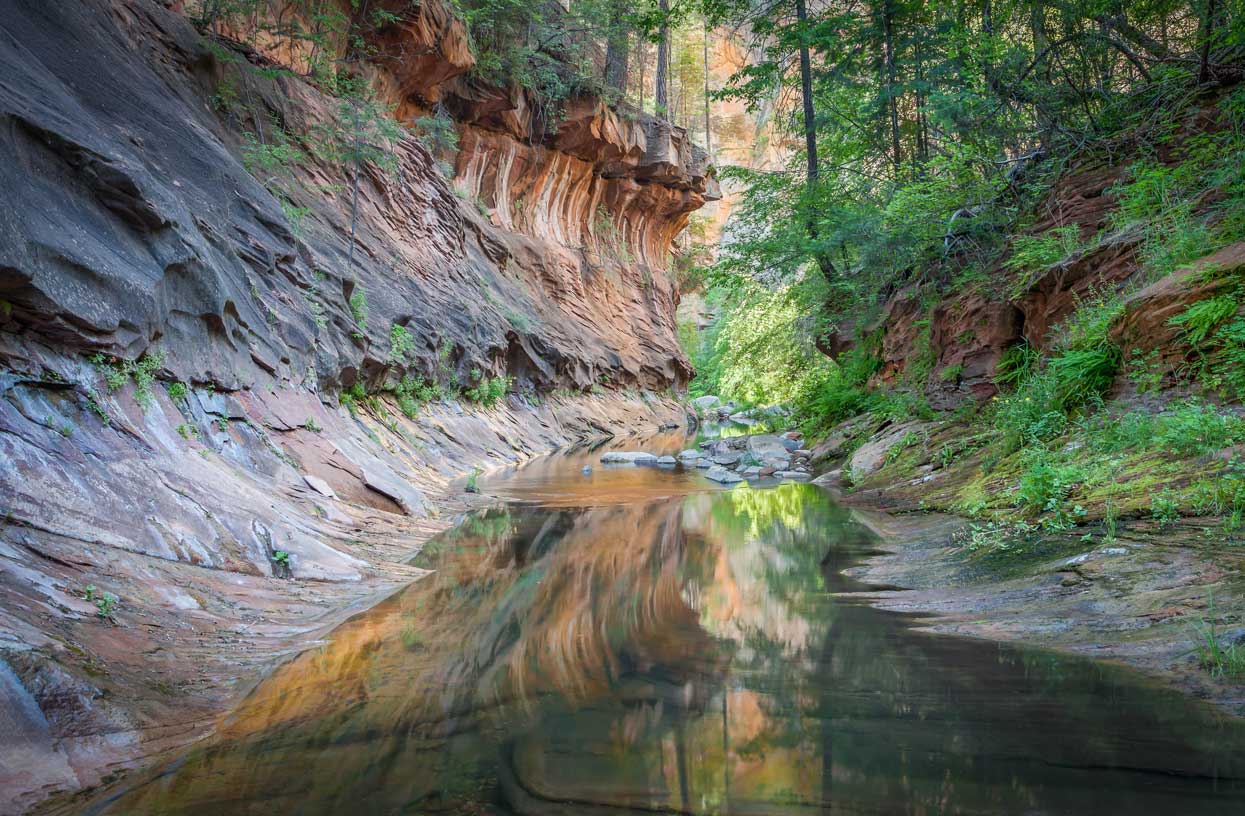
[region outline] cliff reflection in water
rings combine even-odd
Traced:
[[[868,534],[815,488],[790,484],[774,490],[735,490],[615,505],[501,510],[481,514],[430,545],[416,562],[437,571],[339,628],[326,646],[298,655],[255,689],[211,742],[104,808],[108,813],[625,813],[630,812],[839,813],[1221,813],[1242,801],[1242,733],[1208,708],[1157,688],[1131,672],[1046,653],[913,632],[905,618],[852,601],[853,581],[839,573],[874,546]]]

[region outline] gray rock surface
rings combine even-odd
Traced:
[[[747,436],[747,450],[756,460],[764,462],[771,460],[785,460],[789,458],[789,453],[781,438],[773,434]]]
[[[612,451],[601,455],[600,462],[608,464],[652,464],[657,463],[658,457],[654,454],[646,452],[624,451]]]
[[[859,447],[852,455],[845,470],[854,482],[858,482],[882,467],[890,450],[913,434],[918,434],[932,427],[934,423],[913,420],[889,425],[876,434]]]
[[[734,472],[720,466],[716,466],[708,469],[705,475],[708,479],[725,484],[732,484],[742,482],[743,478]]]

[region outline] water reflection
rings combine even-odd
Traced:
[[[208,744],[101,809],[109,813],[529,813],[533,814],[638,813],[1225,813],[1244,802],[1242,730],[1213,711],[1117,668],[1054,654],[912,632],[903,618],[852,600],[859,585],[837,572],[876,546],[868,533],[814,487],[789,484],[773,490],[738,489],[598,506],[511,507],[477,516],[427,547],[417,563],[438,571],[342,626],[324,647],[302,654],[261,683]]]

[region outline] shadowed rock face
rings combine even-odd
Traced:
[[[590,99],[573,102],[562,130],[533,139],[530,120],[500,127],[510,95],[468,90],[460,75],[472,65],[461,24],[437,1],[408,7],[400,24],[369,34],[386,58],[373,67],[377,85],[405,118],[439,100],[462,113],[463,148],[456,192],[426,148],[410,134],[398,141],[396,169],[359,168],[356,224],[351,223],[353,168],[318,157],[312,135],[332,121],[339,104],[293,74],[251,70],[298,57],[272,41],[244,54],[209,44],[168,0],[5,1],[0,3],[0,678],[0,721],[17,722],[22,756],[0,753],[0,787],[16,809],[98,779],[204,734],[238,682],[331,622],[341,609],[418,576],[405,562],[452,514],[437,515],[450,480],[476,467],[489,469],[585,438],[667,425],[683,417],[677,404],[618,392],[536,399],[555,389],[664,389],[684,383],[692,372],[674,337],[675,290],[659,265],[672,236],[712,190],[707,167],[683,134],[611,112]],[[338,391],[361,383],[371,395],[409,374],[467,387],[476,372],[515,377],[515,392],[490,411],[446,399],[407,419],[390,393],[348,412]],[[162,352],[152,393],[139,404],[133,380],[113,391],[86,357],[96,351],[122,361]],[[248,136],[270,146],[285,137],[303,156],[286,169],[270,170],[245,160]],[[100,617],[87,587],[120,597],[113,622]],[[222,101],[229,88],[246,106]],[[473,194],[495,202],[482,212]]]
[[[460,374],[512,372],[522,386],[585,388],[595,382],[654,389],[683,384],[691,374],[674,332],[675,291],[660,264],[691,211],[716,194],[703,152],[692,148],[683,131],[638,115],[626,119],[590,98],[568,102],[566,120],[552,133],[530,113],[522,93],[475,87],[460,76],[472,63],[461,47],[462,27],[435,2],[375,37],[383,52],[413,57],[380,60],[376,82],[408,119],[424,104],[443,99],[457,115],[462,136],[454,192],[416,138],[402,138],[394,174],[367,167],[360,173],[354,261],[349,260],[352,169],[313,158],[307,136],[332,118],[337,103],[293,75],[266,78],[221,58],[182,16],[146,0],[94,0],[75,4],[19,4],[5,15],[0,113],[5,118],[0,269],[6,347],[35,340],[72,353],[95,348],[132,359],[152,347],[166,350],[168,373],[233,389],[291,380],[331,388],[435,369],[440,348]],[[260,131],[273,140],[276,122],[307,155],[277,184],[251,176],[241,159],[242,134]],[[400,366],[390,366],[390,329],[404,325],[417,342]],[[228,83],[249,102],[244,114],[214,111],[209,101]],[[361,327],[348,302],[360,288],[368,296],[369,316]],[[306,208],[296,235],[272,190],[280,188],[285,208]]]

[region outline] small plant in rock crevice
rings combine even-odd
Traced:
[[[97,353],[89,359],[103,375],[110,391],[119,390],[132,381],[135,388],[134,393],[135,401],[145,410],[151,407],[154,403],[152,387],[155,381],[155,373],[165,364],[166,356],[164,352],[155,352],[132,361]]]
[[[1213,594],[1208,604],[1207,615],[1194,625],[1194,641],[1199,663],[1214,679],[1240,681],[1245,680],[1245,647],[1241,643],[1227,642],[1218,627]]]
[[[511,378],[506,376],[492,377],[484,377],[478,369],[473,369],[471,373],[476,384],[464,390],[463,395],[467,400],[477,403],[487,408],[495,406],[505,395],[513,382]]]
[[[357,338],[361,338],[363,333],[366,329],[366,324],[369,312],[369,308],[366,291],[361,287],[356,286],[349,298],[349,305],[352,316],[356,324],[358,331],[354,333]]]
[[[93,585],[88,585],[84,590],[83,598],[94,605],[97,617],[101,619],[112,619],[113,615],[119,604],[119,597],[110,592],[101,592]]]

